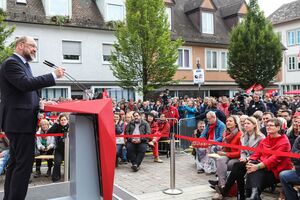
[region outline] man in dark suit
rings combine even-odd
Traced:
[[[36,42],[30,37],[24,36],[17,39],[15,51],[13,55],[3,62],[0,71],[0,88],[1,92],[0,113],[0,130],[4,131],[10,142],[10,159],[8,162],[4,189],[5,191],[4,200],[21,200],[25,199],[26,194],[34,160],[35,135],[37,123],[37,116],[39,108],[39,96],[38,90],[42,88],[55,85],[55,79],[63,77],[64,73],[64,69],[59,67],[52,73],[36,77],[33,77],[30,67],[28,63],[33,60],[36,54],[37,48]]]

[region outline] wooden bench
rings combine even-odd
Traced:
[[[54,159],[54,155],[38,155],[40,156],[35,156],[35,159],[46,159],[44,160]]]

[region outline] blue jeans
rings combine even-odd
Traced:
[[[5,150],[1,152],[3,155],[4,156],[0,158],[0,175],[2,174],[4,169],[5,169],[7,162],[9,159],[9,150]]]
[[[296,184],[300,184],[300,177],[297,175],[295,170],[287,170],[280,172],[279,176],[280,180],[280,181],[284,190],[285,196],[287,200],[293,200],[298,199],[297,192],[293,189],[293,185]]]
[[[122,161],[127,161],[127,151],[125,147],[125,145],[121,144],[117,144],[117,156],[122,158]]]

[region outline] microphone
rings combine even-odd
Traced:
[[[94,94],[91,89],[87,88],[82,84],[76,80],[76,79],[66,72],[64,72],[65,77],[73,83],[80,89],[85,93],[88,98],[89,99],[93,99],[94,95]],[[44,64],[52,68],[56,69],[59,67],[54,64],[46,60],[44,60],[43,64]]]

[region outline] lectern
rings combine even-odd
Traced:
[[[102,100],[79,101],[64,102],[56,105],[45,106],[45,111],[62,112],[70,112],[70,157],[70,196],[59,198],[57,199],[84,200],[97,200],[102,199],[107,200],[111,200],[113,192],[114,173],[116,157],[116,143],[113,116],[112,102],[111,99],[100,99]]]

